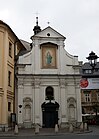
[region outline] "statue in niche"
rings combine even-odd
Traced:
[[[47,57],[47,64],[51,64],[52,62],[52,57],[49,51],[47,53],[46,59]]]

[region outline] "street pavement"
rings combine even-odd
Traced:
[[[20,139],[48,139],[52,138],[53,139],[57,139],[55,138],[60,139],[60,138],[63,139],[99,139],[99,126],[91,126],[90,125],[89,130],[88,132],[75,132],[71,133],[63,131],[61,131],[57,133],[55,133],[54,129],[50,129],[48,130],[44,129],[40,130],[39,134],[35,134],[35,131],[32,129],[23,129],[19,130],[19,133],[18,134],[14,134],[14,131],[2,132],[0,132],[0,139],[17,139],[15,138]]]

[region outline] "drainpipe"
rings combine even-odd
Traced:
[[[15,104],[16,100],[15,102],[16,90],[16,65],[17,61],[15,57],[16,57],[16,45],[18,41],[17,39],[14,44],[14,97],[13,102],[14,100],[13,105],[13,113],[16,113]]]

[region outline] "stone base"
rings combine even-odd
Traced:
[[[33,123],[29,122],[23,122],[25,123],[20,123],[18,124],[18,128],[34,128],[35,126]]]
[[[7,132],[9,129],[8,125],[6,124],[1,124],[0,127],[0,131]]]
[[[61,123],[59,127],[62,129],[66,129],[64,130],[72,132],[75,131],[80,131],[81,129],[81,125],[82,123],[81,122],[73,121],[68,121],[70,122],[62,123]]]
[[[32,123],[30,122],[24,122],[24,127],[27,128],[32,128]]]
[[[69,128],[69,123],[67,122],[63,123],[60,124],[60,128]]]

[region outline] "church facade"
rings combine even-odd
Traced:
[[[32,42],[32,50],[27,53],[19,57],[19,60],[17,65],[18,69],[17,78],[17,80],[18,78],[16,92],[17,90],[16,103],[18,107],[16,107],[16,108],[18,123],[19,126],[29,128],[38,124],[42,127],[49,128],[54,128],[56,123],[57,124],[61,127],[66,127],[70,122],[80,123],[82,122],[81,103],[81,99],[80,88],[79,84],[81,77],[79,71],[80,63],[77,56],[73,56],[68,53],[65,49],[64,46],[65,48],[64,42],[66,38],[62,35],[49,26],[43,30],[41,30],[37,22],[37,24],[34,28],[34,34],[31,38]]]

